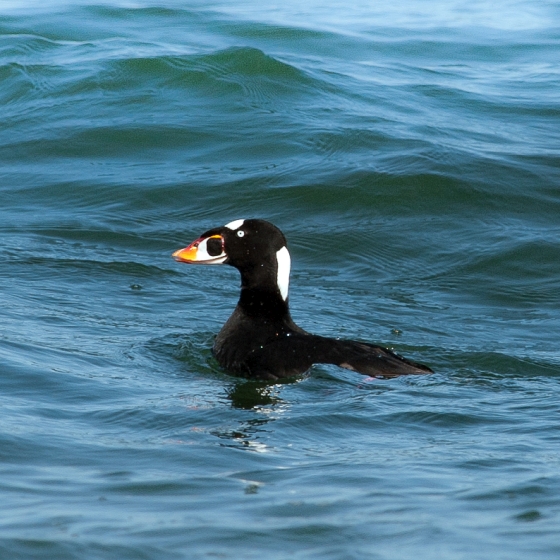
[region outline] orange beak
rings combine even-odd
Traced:
[[[173,253],[172,256],[177,262],[182,262],[190,264],[221,264],[227,259],[223,246],[223,238],[219,235],[213,235],[207,238],[203,237],[196,240],[188,246]],[[210,240],[219,240],[218,242]],[[210,241],[210,247],[207,245]]]
[[[199,239],[190,244],[188,247],[175,251],[171,256],[178,262],[185,262],[189,263],[196,262],[197,258],[198,248],[201,239]]]

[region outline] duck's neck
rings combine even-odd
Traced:
[[[253,318],[260,318],[266,321],[272,322],[284,319],[290,317],[288,301],[283,299],[277,289],[271,289],[267,287],[242,287],[238,305],[244,313]]]
[[[239,305],[244,312],[253,317],[258,317],[274,321],[285,317],[289,318],[288,294],[290,267],[290,257],[287,249],[283,246],[269,262],[263,262],[256,266],[248,267],[241,270],[241,293],[239,301]]]

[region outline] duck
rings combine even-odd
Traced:
[[[237,219],[223,226],[208,230],[186,247],[171,254],[177,262],[195,265],[231,265],[239,271],[241,278],[241,287],[239,300],[233,312],[215,338],[212,351],[221,368],[231,375],[257,380],[272,381],[302,376],[315,364],[330,364],[372,377],[388,378],[411,374],[423,374],[434,373],[429,367],[402,357],[386,348],[365,342],[314,335],[299,327],[291,317],[288,299],[291,259],[285,236],[279,228],[264,219]]]

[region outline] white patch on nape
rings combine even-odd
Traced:
[[[223,226],[235,231],[240,228],[243,224],[245,220],[243,219],[237,219],[239,220],[235,220]]]
[[[288,296],[290,271],[291,265],[291,260],[289,252],[286,246],[284,246],[276,253],[277,261],[277,284],[283,300],[286,301]]]

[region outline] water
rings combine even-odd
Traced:
[[[0,557],[73,559],[250,558],[349,559],[544,559],[560,557],[560,427],[558,334],[560,330],[560,65],[558,61],[560,4],[552,1],[319,3],[185,2],[166,0],[25,3],[4,0],[0,8],[0,233],[1,237],[0,426]],[[276,385],[240,381],[221,372],[210,353],[212,339],[236,304],[238,273],[227,267],[189,267],[173,262],[169,255],[210,228],[246,216],[274,221],[288,237],[293,264],[290,298],[294,320],[313,333],[379,342],[434,368],[435,375],[375,381],[336,367],[316,366],[304,380]]]

